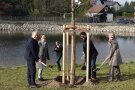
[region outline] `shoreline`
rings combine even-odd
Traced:
[[[35,30],[41,31],[54,32],[62,32],[63,28],[63,25],[62,24],[52,23],[53,24],[49,23],[26,23],[19,25],[21,24],[16,25],[18,24],[8,24],[0,23],[0,32],[3,33],[1,32],[6,33],[12,33],[21,32],[25,33],[34,31]],[[111,32],[118,33],[135,33],[135,24],[131,25],[103,25],[84,23],[86,24],[79,24],[75,25],[78,27],[85,28],[88,26],[86,25],[90,25],[90,32],[93,33],[107,33]],[[68,23],[67,25],[69,25]]]

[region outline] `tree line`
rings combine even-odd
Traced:
[[[12,15],[13,16],[51,16],[49,15],[54,16],[59,16],[63,14],[64,13],[69,13],[71,11],[70,6],[71,3],[70,0],[0,0],[0,13],[1,11],[0,15],[8,16]],[[9,11],[11,12],[8,12]]]
[[[64,16],[62,15],[70,16],[71,8],[71,0],[0,0],[0,16]],[[132,1],[131,3],[127,2],[125,2],[125,4],[120,10],[116,12],[112,9],[114,13],[114,16],[133,16],[133,12],[135,12],[134,6],[135,8],[135,2]],[[86,4],[82,5],[78,6],[79,5],[75,3],[75,15],[79,17],[83,17],[87,16],[85,15],[87,11],[90,7],[90,3],[89,0],[81,0],[81,4],[84,3]],[[107,0],[101,0],[102,2]],[[85,3],[86,2],[88,3]]]

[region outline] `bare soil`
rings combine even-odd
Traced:
[[[58,87],[64,88],[68,88],[81,87],[90,85],[94,84],[94,82],[90,82],[92,81],[86,83],[86,77],[78,76],[75,77],[75,84],[74,85],[70,85],[70,81],[66,80],[64,85],[62,82],[62,76],[57,76],[56,78],[52,79],[45,79],[47,80],[40,82],[42,81],[36,81],[37,84],[42,87],[55,88],[60,88]]]

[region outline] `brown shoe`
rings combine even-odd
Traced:
[[[91,78],[92,81],[96,81],[96,78]]]

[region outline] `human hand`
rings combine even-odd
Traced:
[[[54,49],[57,50],[57,48]]]
[[[57,45],[57,48],[59,48],[59,45]]]
[[[84,57],[83,59],[83,63],[86,63],[86,59]]]
[[[39,59],[38,63],[39,62],[41,64],[42,64],[42,60]]]
[[[109,58],[107,57],[105,60],[105,62],[107,62]]]

